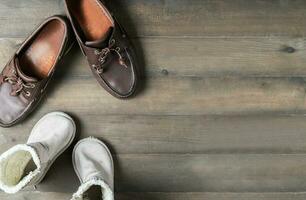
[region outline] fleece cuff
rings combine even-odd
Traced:
[[[0,189],[7,193],[11,193],[11,194],[15,193],[19,191],[30,183],[33,179],[35,177],[40,174],[41,170],[41,163],[38,155],[35,149],[27,145],[16,145],[7,151],[3,153],[0,157],[0,167],[2,166],[3,168],[2,164],[11,156],[15,154],[20,151],[22,151],[29,152],[31,155],[34,162],[36,166],[36,170],[32,171],[27,175],[20,180],[19,183],[13,186],[10,186],[6,184],[0,179]],[[4,169],[1,169],[0,172],[1,174],[1,171]]]
[[[73,194],[73,196],[71,200],[78,200],[83,199],[83,194],[92,186],[96,185],[101,187],[102,197],[103,195],[103,200],[114,200],[114,196],[113,192],[109,186],[109,185],[105,183],[102,179],[97,178],[93,178],[84,183],[79,187],[77,192]]]

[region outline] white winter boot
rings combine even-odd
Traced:
[[[74,121],[66,114],[59,112],[54,112],[46,115],[41,119],[37,123],[32,130],[28,140],[26,144],[16,145],[4,153],[0,157],[0,189],[7,193],[15,193],[19,191],[24,187],[38,184],[43,178],[52,164],[58,156],[66,150],[72,142],[75,136],[76,128]]]
[[[80,180],[81,184],[78,190],[73,196],[72,200],[114,200],[114,173],[113,160],[110,152],[106,145],[99,140],[94,138],[89,138],[81,140],[77,143],[74,149],[73,154],[73,165],[77,175]]]

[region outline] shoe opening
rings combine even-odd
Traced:
[[[19,151],[15,152],[10,156],[3,160],[0,164],[0,179],[2,183],[8,186],[16,186],[25,176],[29,175],[29,173],[33,171],[37,168],[32,158],[32,156],[29,152],[25,151],[21,150],[23,151]]]
[[[36,177],[40,174],[41,165],[40,162],[39,157],[35,150],[31,147],[27,145],[16,145],[4,153],[0,157],[0,189],[7,193],[15,193],[19,191],[26,186]]]
[[[113,192],[110,188],[103,180],[97,179],[92,179],[84,183],[80,186],[78,190],[73,196],[72,200],[114,200],[114,197]]]

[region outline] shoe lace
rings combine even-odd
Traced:
[[[109,46],[101,50],[96,49],[94,53],[96,54],[94,55],[99,55],[99,57],[98,59],[100,64],[98,65],[93,65],[93,67],[99,74],[103,73],[104,69],[103,68],[104,63],[105,63],[107,58],[111,52],[113,52],[117,54],[119,58],[119,64],[127,68],[127,66],[123,57],[121,53],[121,48],[115,46],[116,42],[115,39],[111,39],[109,43]]]
[[[10,94],[12,96],[18,96],[21,92],[22,91],[26,88],[34,88],[35,86],[35,84],[26,82],[15,73],[11,76],[2,76],[4,75],[0,74],[0,85],[6,82],[12,85],[12,90]],[[26,96],[30,96],[32,94],[28,91],[26,91]]]

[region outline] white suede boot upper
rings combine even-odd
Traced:
[[[114,193],[113,195],[114,187],[114,170],[112,157],[110,152],[104,143],[96,139],[92,138],[88,138],[80,141],[75,147],[73,153],[73,162],[74,168],[80,180],[81,184],[78,190],[73,196],[73,200],[79,199],[83,199],[84,194],[90,187],[95,185],[101,187],[102,196],[103,200],[114,200]]]
[[[63,113],[59,112],[56,112],[45,115],[41,120],[39,120],[32,130],[26,145],[17,145],[13,147],[4,153],[0,157],[0,167],[1,168],[0,173],[4,173],[7,165],[7,160],[15,154],[21,151],[29,152],[36,166],[36,169],[32,171],[21,179],[16,185],[8,185],[0,179],[0,189],[7,193],[15,193],[27,186],[38,184],[43,178],[52,164],[55,160],[63,151],[67,149],[72,142],[75,136],[76,129],[74,121],[67,115]],[[0,177],[3,177],[3,174],[0,174]]]

